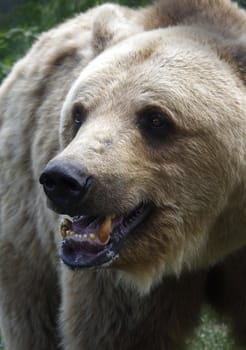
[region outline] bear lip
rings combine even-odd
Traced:
[[[63,239],[61,249],[61,260],[67,265],[72,268],[80,268],[104,266],[110,265],[118,256],[121,249],[130,233],[144,221],[149,216],[153,209],[153,205],[148,203],[149,204],[142,204],[130,212],[126,214],[115,216],[116,215],[104,216],[85,216],[75,217],[71,220],[65,219],[61,226],[61,232]],[[105,236],[103,241],[101,241],[100,234],[102,231],[102,227],[106,227],[107,225],[106,232],[108,229],[108,235]]]

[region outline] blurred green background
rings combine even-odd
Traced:
[[[37,37],[39,33],[44,31],[72,16],[75,14],[85,10],[90,7],[107,2],[103,0],[32,0],[0,0],[0,82],[8,73],[13,63],[18,59],[23,56],[32,43]],[[136,7],[150,3],[150,0],[111,0],[111,2],[120,3],[124,5],[132,6]],[[246,8],[246,0],[238,0],[239,3]]]
[[[93,6],[107,2],[103,0],[0,0],[0,82],[7,75],[15,61],[22,57],[41,32],[45,31],[68,18]],[[238,350],[233,341],[226,326],[223,321],[217,319],[216,316],[209,308],[205,307],[202,313],[200,325],[195,332],[194,337],[187,342],[187,350]],[[151,3],[147,0],[118,0],[110,0],[113,2],[135,7]],[[238,0],[241,6],[246,7],[246,0]],[[4,348],[0,341],[0,350]]]
[[[0,81],[7,75],[10,69],[11,65],[25,53],[32,43],[37,37],[39,33],[45,31],[68,18],[73,16],[78,13],[96,5],[106,2],[105,0],[41,0],[37,1],[33,0],[0,0]],[[140,6],[148,3],[148,0],[140,0],[136,1],[132,0],[122,0],[120,1],[112,0],[107,2],[122,3],[120,4],[131,6]]]

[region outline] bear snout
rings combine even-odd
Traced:
[[[44,192],[50,201],[51,209],[52,209],[60,214],[67,214],[73,216],[77,215],[78,213],[79,204],[86,194],[91,186],[93,182],[93,177],[87,174],[79,169],[74,165],[67,162],[54,160],[49,163],[42,172],[39,180],[41,185],[43,185]]]

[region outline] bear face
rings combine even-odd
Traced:
[[[138,34],[103,53],[86,67],[72,87],[63,105],[60,130],[61,153],[50,161],[43,176],[43,182],[52,207],[57,213],[70,215],[73,219],[66,220],[62,226],[63,236],[62,257],[65,263],[73,267],[108,266],[118,269],[123,276],[135,284],[140,290],[145,291],[167,274],[177,274],[186,269],[195,269],[208,266],[245,243],[243,232],[235,234],[234,220],[239,206],[242,202],[241,192],[246,173],[243,165],[246,115],[244,89],[236,70],[221,58],[213,37],[199,29],[195,32],[186,27],[175,27]],[[242,225],[238,222],[239,232]],[[215,248],[220,244],[220,250]]]

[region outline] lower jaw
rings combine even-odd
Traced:
[[[63,240],[61,251],[61,258],[64,263],[68,266],[73,269],[80,268],[91,268],[104,267],[108,266],[112,264],[114,260],[118,258],[118,255],[116,251],[112,250],[109,247],[107,250],[103,251],[96,255],[92,255],[82,252],[84,253],[79,254],[78,252],[73,256],[72,257],[70,253],[68,254],[67,255],[68,250],[71,250],[72,246],[72,244],[68,242],[64,241]]]

